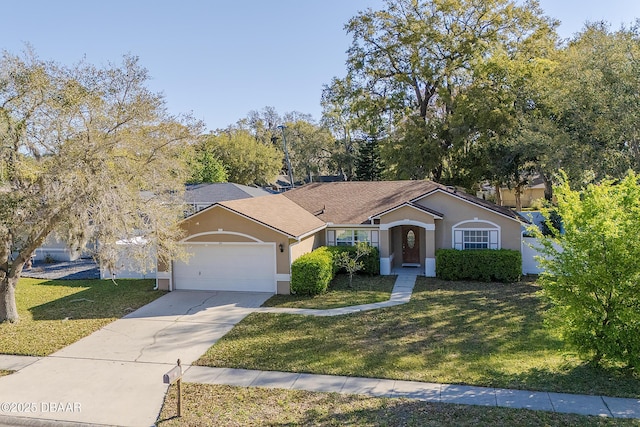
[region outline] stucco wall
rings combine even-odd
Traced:
[[[290,274],[289,251],[289,238],[285,235],[221,207],[216,206],[186,220],[181,224],[187,235],[185,242],[250,242],[256,239],[265,242],[274,242],[276,246],[276,274]],[[283,245],[283,253],[279,249],[279,244]],[[188,237],[201,233],[208,233],[193,237]]]
[[[428,224],[434,224],[434,218],[430,214],[408,206],[404,206],[402,207],[387,213],[383,215],[380,219],[380,224],[389,224],[395,222],[395,221],[410,220],[416,221]]]
[[[298,258],[302,255],[310,252],[320,246],[320,240],[321,242],[320,234],[324,234],[324,230],[314,234],[304,239],[299,242],[293,241],[290,246],[291,254],[291,262],[295,261]]]
[[[420,200],[417,203],[435,210],[443,214],[444,220],[436,220],[436,230],[435,237],[436,245],[435,249],[448,248],[452,248],[452,227],[459,222],[476,219],[492,222],[500,226],[501,232],[501,248],[506,249],[521,250],[521,230],[519,222],[473,204],[444,193],[438,192],[431,194]],[[475,224],[479,227],[483,228],[487,224]],[[464,227],[470,227],[466,223]]]
[[[160,290],[169,291],[170,279],[157,279],[157,281],[158,289]]]

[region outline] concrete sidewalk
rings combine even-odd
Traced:
[[[185,382],[228,385],[246,387],[259,387],[366,395],[376,397],[405,398],[416,399],[430,402],[488,406],[494,406],[586,415],[622,418],[640,418],[640,399],[629,399],[609,397],[480,387],[395,380],[282,372],[191,366],[185,373]]]

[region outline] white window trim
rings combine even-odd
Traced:
[[[464,250],[464,231],[489,231],[489,238],[488,249],[501,249],[501,227],[497,224],[490,221],[474,218],[473,220],[468,220],[460,222],[452,226],[452,248],[460,250]],[[469,223],[478,223],[490,225],[492,227],[464,227],[464,225]]]

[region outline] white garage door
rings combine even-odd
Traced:
[[[191,255],[187,262],[174,261],[174,288],[185,290],[211,290],[271,292],[276,293],[276,267],[275,248],[273,244],[235,243],[222,243],[220,244],[188,244],[184,247]]]

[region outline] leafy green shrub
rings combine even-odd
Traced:
[[[361,260],[363,267],[360,272],[371,275],[380,275],[380,257],[378,248],[372,246],[370,253],[362,257]],[[350,256],[354,256],[357,250],[357,246],[331,246],[326,248],[335,256],[340,253],[344,252],[348,252]],[[335,273],[346,271],[337,267]]]
[[[325,247],[321,247],[296,259],[291,266],[291,292],[300,295],[317,295],[326,292],[329,284],[334,276],[334,266],[332,253]]]
[[[557,215],[562,218],[564,233],[560,232],[559,225],[548,222],[551,237],[537,236],[542,246],[539,261],[544,270],[539,281],[545,295],[554,303],[548,315],[549,324],[561,332],[564,338],[577,349],[582,357],[598,365],[623,364],[640,372],[640,254],[640,220],[640,176],[630,171],[624,179],[604,180],[597,184],[591,184],[580,190],[573,190],[565,174],[561,173],[560,185],[555,188]],[[553,218],[551,212],[543,211],[547,218]]]
[[[517,281],[521,278],[522,260],[520,251],[502,249],[498,250],[467,250],[441,249],[436,252],[436,276],[445,280],[469,280],[509,282]]]

